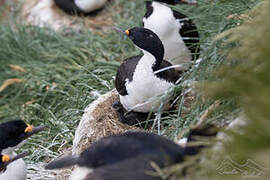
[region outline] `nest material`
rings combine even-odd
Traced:
[[[103,137],[124,132],[131,130],[137,130],[139,128],[126,125],[119,122],[116,112],[112,109],[112,105],[115,101],[119,100],[119,96],[115,88],[113,90],[106,93],[93,102],[86,108],[84,113],[77,128],[75,133],[75,137],[73,142],[72,153],[75,154],[79,154],[87,148],[94,142]],[[55,179],[60,180],[68,180],[70,175],[72,172],[73,168],[64,169],[57,172],[59,173],[54,173]],[[70,152],[66,152],[66,154]]]
[[[139,128],[126,125],[119,122],[117,114],[112,108],[113,102],[119,100],[119,96],[116,90],[115,89],[101,96],[87,107],[78,127],[77,128],[75,133],[75,137],[73,143],[72,154],[79,154],[93,143],[102,137],[125,132],[129,130],[137,130]]]
[[[57,31],[61,30],[61,29],[70,27],[75,28],[86,27],[93,30],[96,29],[102,29],[106,27],[110,27],[113,23],[111,12],[106,9],[101,10],[96,16],[87,16],[83,17],[73,16],[66,13],[60,9],[56,6],[53,0],[25,0],[22,9],[23,20],[28,24],[34,25],[42,27],[47,26]]]

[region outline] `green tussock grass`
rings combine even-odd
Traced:
[[[85,108],[101,94],[105,93],[114,87],[113,83],[117,68],[123,59],[140,53],[127,38],[123,37],[109,29],[102,31],[89,31],[83,28],[81,31],[65,30],[59,33],[53,31],[48,28],[42,28],[24,25],[6,20],[0,26],[0,84],[10,78],[24,79],[24,83],[13,84],[0,93],[0,122],[20,118],[35,125],[46,124],[50,126],[49,130],[38,135],[31,139],[24,149],[31,151],[32,155],[28,159],[27,163],[45,162],[50,158],[54,158],[58,156],[64,151],[72,146],[72,141],[74,137],[74,133]],[[179,92],[183,94],[190,88],[185,85],[185,80],[204,82],[208,80],[214,81],[218,79],[213,72],[219,66],[225,63],[231,48],[237,46],[237,42],[225,43],[226,38],[215,40],[216,36],[243,23],[242,19],[227,17],[233,14],[240,14],[248,12],[258,2],[254,0],[231,0],[225,1],[199,0],[199,6],[177,6],[173,8],[192,17],[200,32],[201,40],[201,57],[203,61],[198,65],[194,65],[190,71],[185,73],[179,83],[173,90],[177,99],[178,108],[165,117],[158,117],[157,121],[163,120],[160,126],[167,124],[158,133],[163,134],[173,139],[177,138],[183,131],[188,129],[198,121],[204,113],[217,99],[206,98],[200,91],[196,91],[191,103],[186,104],[184,96],[179,96]],[[135,1],[117,0],[107,7],[112,13],[114,24],[124,29],[136,26],[141,26],[141,20],[145,12],[144,1]],[[221,126],[238,115],[239,105],[234,97],[217,98],[222,102],[220,106],[207,116],[207,122],[215,123]],[[22,66],[27,72],[18,72],[10,69],[10,64]],[[113,12],[113,6],[120,6],[121,12]],[[15,18],[11,16],[12,21]]]

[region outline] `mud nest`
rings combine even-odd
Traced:
[[[112,104],[116,101],[119,101],[119,96],[116,90],[115,89],[101,96],[87,107],[78,127],[77,128],[75,133],[75,137],[73,143],[72,154],[78,154],[84,150],[92,144],[92,143],[105,136],[122,133],[131,130],[139,130],[139,128],[127,125],[120,122],[116,113],[112,108]]]

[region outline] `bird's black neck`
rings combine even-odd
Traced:
[[[155,59],[155,61],[152,67],[153,71],[154,71],[158,70],[163,60],[164,56],[164,48],[162,44],[162,43],[160,44],[155,44],[157,45],[150,48],[144,50],[144,53],[150,53]]]
[[[159,69],[161,63],[162,63],[164,56],[164,49],[162,52],[158,52],[158,53],[154,55],[155,54],[151,54],[155,57],[155,63],[154,63],[152,68],[154,72],[155,71]]]

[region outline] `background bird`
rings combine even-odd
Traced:
[[[197,4],[196,1],[188,0],[156,0],[152,1],[146,1],[146,12],[144,16],[143,21],[144,27],[149,29],[158,35],[162,42],[164,46],[165,52],[164,59],[170,62],[174,65],[182,65],[181,67],[177,67],[178,70],[183,70],[187,69],[190,65],[191,60],[194,60],[198,58],[200,49],[199,44],[199,34],[196,26],[189,17],[177,11],[171,9],[168,5],[184,4]]]
[[[24,144],[25,140],[35,134],[45,129],[46,127],[47,126],[42,126],[34,127],[25,123],[24,121],[20,120],[16,120],[0,124],[0,152],[3,158],[2,161],[3,162],[0,174],[0,179],[7,180],[21,180],[26,179],[26,166],[22,158],[28,155],[24,153],[22,154],[17,155],[14,150]]]
[[[78,15],[83,14],[87,14],[94,11],[101,9],[105,4],[108,1],[106,0],[54,0],[55,4],[60,8],[66,12],[72,14],[76,14]]]

